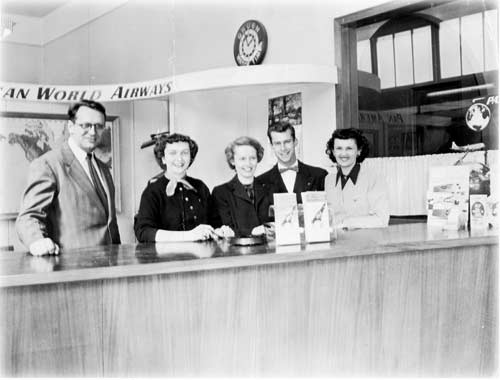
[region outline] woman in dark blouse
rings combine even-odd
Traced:
[[[219,225],[217,213],[213,206],[209,190],[205,184],[200,180],[186,175],[187,170],[193,162],[198,151],[198,145],[188,136],[178,134],[160,136],[156,141],[154,152],[157,162],[164,171],[163,175],[157,176],[150,180],[142,195],[138,214],[134,224],[135,234],[139,242],[189,241],[204,240],[217,237],[215,230],[210,224]]]
[[[271,193],[269,187],[255,178],[255,172],[257,165],[263,158],[264,149],[258,141],[249,137],[240,137],[228,145],[225,151],[227,161],[230,168],[236,171],[236,175],[228,182],[215,187],[212,194],[222,222],[225,226],[222,227],[222,234],[227,237],[235,234],[239,236],[266,234],[264,223],[270,222],[269,209],[271,202]]]

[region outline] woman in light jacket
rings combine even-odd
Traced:
[[[333,212],[334,223],[337,228],[373,228],[384,227],[388,226],[389,216],[388,187],[384,178],[378,173],[367,169],[362,163],[369,153],[368,141],[359,130],[351,128],[335,130],[327,143],[326,152],[329,157],[338,167],[325,178],[325,187],[329,204]]]

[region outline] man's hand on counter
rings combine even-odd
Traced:
[[[30,244],[29,249],[30,253],[35,256],[50,255],[58,255],[60,251],[59,246],[55,243],[49,238],[42,238]]]

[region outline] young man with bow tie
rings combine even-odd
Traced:
[[[268,184],[273,188],[275,193],[279,193],[292,192],[296,193],[298,203],[302,203],[300,192],[311,191],[324,191],[324,181],[328,171],[321,168],[307,165],[297,160],[295,149],[298,143],[295,134],[295,129],[290,123],[282,121],[271,125],[268,130],[267,134],[273,150],[278,162],[268,171],[257,177],[262,182]]]

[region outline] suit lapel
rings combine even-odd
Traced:
[[[98,165],[103,178],[104,179],[106,183],[108,202],[111,211],[114,213],[115,206],[114,203],[114,193],[115,193],[113,181],[108,167],[100,160],[96,158],[96,161]]]
[[[298,164],[298,170],[294,186],[294,191],[295,193],[299,193],[303,191],[308,189],[310,185],[310,174],[306,167],[299,161]]]
[[[255,178],[254,181],[255,201],[255,205],[259,205],[262,200],[267,194],[267,188],[265,185]]]
[[[234,196],[243,200],[249,203],[252,203],[247,194],[243,186],[239,181],[236,175],[230,182],[232,192],[233,192]]]
[[[72,178],[78,185],[82,192],[86,194],[94,203],[99,205],[103,210],[104,208],[90,179],[77,159],[68,144],[64,143],[62,147],[62,155],[67,175]]]
[[[272,178],[275,178],[275,183],[277,191],[276,192],[280,193],[287,192],[287,189],[280,172],[279,171],[277,163],[272,169],[273,173],[272,174]]]

